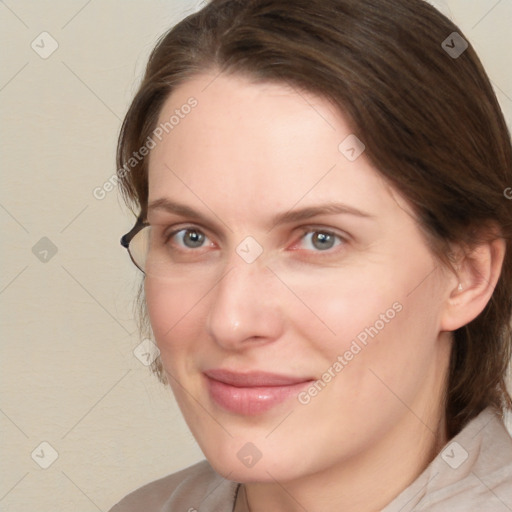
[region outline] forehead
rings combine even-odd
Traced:
[[[177,197],[186,197],[196,205],[212,201],[218,209],[232,203],[239,211],[242,203],[245,210],[255,213],[262,209],[290,208],[299,201],[305,206],[310,202],[341,200],[377,206],[385,197],[389,200],[388,187],[364,155],[351,162],[342,151],[344,142],[354,136],[347,121],[327,99],[278,83],[253,83],[244,77],[207,74],[197,76],[177,88],[166,101],[160,113],[158,125],[164,128],[161,138],[151,152],[149,170],[149,201],[155,200],[167,194]]]

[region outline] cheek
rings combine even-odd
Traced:
[[[287,283],[300,300],[290,296],[286,301],[285,310],[291,324],[298,328],[301,337],[309,342],[310,346],[317,355],[321,355],[326,370],[341,356],[347,355],[344,359],[348,365],[364,372],[369,366],[382,367],[388,373],[396,369],[399,374],[407,370],[409,363],[421,366],[421,358],[429,357],[434,351],[438,332],[439,304],[436,280],[433,276],[423,279],[432,269],[432,262],[429,254],[424,254],[413,263],[404,261],[389,262],[385,269],[379,266],[356,269],[331,269],[328,279],[322,272],[293,280],[291,276]]]
[[[294,276],[287,276],[287,285],[294,293],[284,298],[284,311],[290,322],[300,330],[304,338],[315,344],[315,348],[331,358],[348,349],[353,339],[361,334],[360,338],[364,341],[365,328],[372,326],[376,322],[381,323],[380,315],[388,313],[389,318],[394,317],[396,312],[393,308],[393,304],[397,299],[397,295],[388,284],[378,280],[380,273],[368,267],[364,269],[331,269]]]
[[[402,275],[380,288],[368,283],[368,287],[342,297],[334,295],[323,304],[326,312],[324,319],[337,334],[326,339],[327,343],[315,345],[325,357],[325,367],[320,370],[330,389],[318,403],[331,397],[338,405],[341,416],[348,411],[357,412],[364,416],[364,410],[368,408],[385,415],[393,409],[402,409],[403,403],[412,403],[421,386],[435,369],[439,349],[438,345],[440,301],[436,301],[435,281],[426,281],[412,292],[421,273],[413,272],[408,275]],[[311,340],[314,334],[310,331]]]
[[[199,319],[201,312],[201,299],[208,292],[208,287],[194,285],[188,280],[186,284],[176,281],[163,282],[146,278],[145,285],[145,294],[149,318],[154,336],[161,353],[164,366],[176,360],[174,356],[178,354],[186,348],[191,349],[193,345],[190,340],[199,339],[198,333],[202,327],[203,322]]]

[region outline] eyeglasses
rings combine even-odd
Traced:
[[[122,246],[126,248],[133,263],[144,273],[146,272],[146,264],[147,256],[150,244],[150,232],[151,228],[149,224],[143,220],[143,217],[139,216],[135,225],[129,232],[122,236],[120,242]]]

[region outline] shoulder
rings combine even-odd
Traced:
[[[210,510],[231,512],[235,499],[238,483],[227,480],[214,471],[208,462],[204,460],[194,465],[155,481],[149,483],[129,494],[113,507],[109,512],[139,512],[143,510],[147,512],[172,512],[176,511],[191,512],[201,509],[206,511]]]
[[[493,408],[488,408],[467,424],[461,432],[449,441],[420,477],[388,506],[382,512],[443,512],[449,510],[453,512],[466,512],[470,510],[505,512],[512,510],[512,438],[507,430],[502,418]]]

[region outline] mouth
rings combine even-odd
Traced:
[[[250,416],[261,414],[294,397],[305,387],[315,380],[311,378],[293,377],[264,372],[253,372],[241,373],[220,369],[204,371],[207,388],[211,398],[219,407],[236,414]]]

